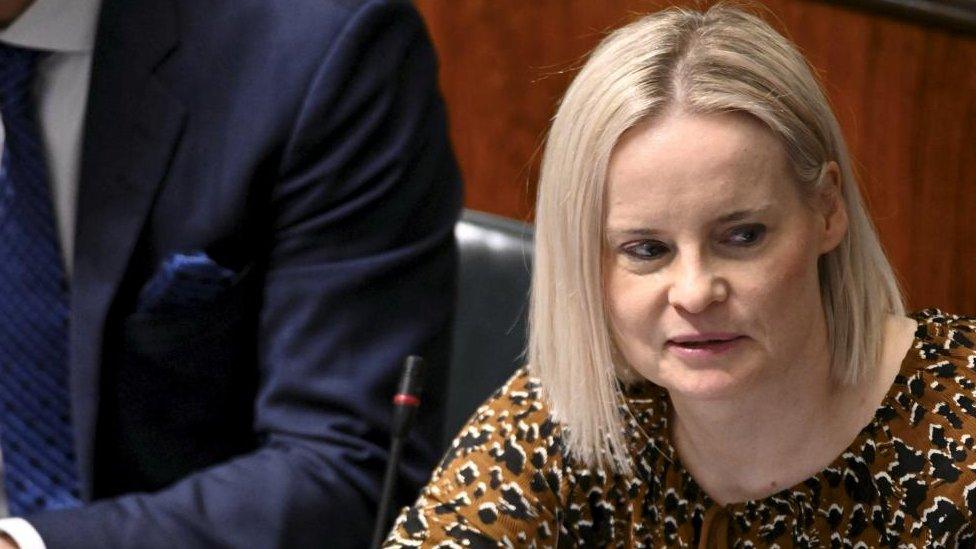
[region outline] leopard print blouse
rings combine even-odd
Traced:
[[[636,475],[626,476],[584,466],[569,458],[561,441],[562,427],[550,417],[537,380],[522,370],[480,407],[452,445],[413,507],[403,509],[386,543],[387,547],[826,547],[976,547],[976,320],[926,309],[913,317],[920,322],[913,346],[873,420],[827,468],[802,483],[764,499],[723,506],[708,498],[681,464],[667,438],[668,401],[663,390],[649,383],[624,395],[627,440],[636,464]]]

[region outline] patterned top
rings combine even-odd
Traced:
[[[912,348],[873,419],[828,467],[806,481],[763,499],[723,506],[708,498],[681,464],[666,435],[669,402],[662,388],[646,382],[624,396],[627,441],[636,465],[636,475],[613,474],[579,464],[566,454],[559,425],[551,418],[536,379],[521,371],[479,408],[449,450],[413,507],[404,509],[386,543],[388,547],[606,547],[976,547],[976,321],[928,309],[913,316],[919,323]]]

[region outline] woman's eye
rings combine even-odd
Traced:
[[[658,241],[642,241],[628,244],[623,247],[623,251],[630,257],[641,260],[647,260],[656,259],[668,253],[669,250],[666,245]]]
[[[766,232],[766,226],[759,224],[752,224],[734,228],[728,232],[725,241],[732,245],[746,247],[756,244],[762,240]]]

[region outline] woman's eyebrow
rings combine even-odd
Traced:
[[[607,227],[605,230],[606,235],[611,236],[654,236],[660,232],[649,228],[619,228]]]
[[[716,223],[725,223],[739,221],[764,214],[773,209],[772,204],[764,204],[754,208],[746,208],[733,211],[723,215],[716,219]],[[606,226],[605,233],[608,236],[640,236],[647,237],[659,235],[661,230],[644,227],[622,227]]]
[[[771,205],[767,204],[759,207],[737,210],[719,217],[717,221],[723,223],[738,221],[763,214],[767,212],[771,209]]]

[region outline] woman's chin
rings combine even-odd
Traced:
[[[732,398],[743,393],[751,378],[752,369],[747,367],[739,368],[734,367],[690,368],[681,364],[673,365],[662,363],[652,381],[666,389],[672,398],[676,397],[685,400],[724,400]]]

